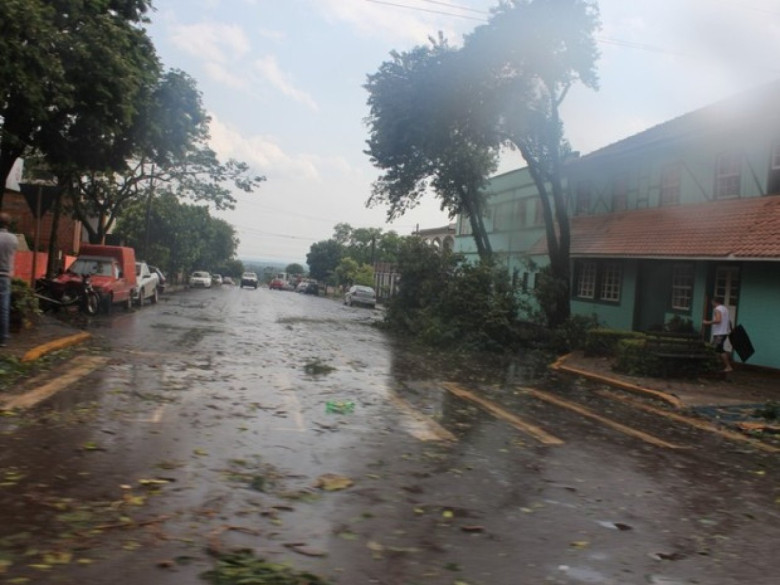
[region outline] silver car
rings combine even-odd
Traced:
[[[349,306],[356,304],[364,305],[373,308],[376,306],[376,295],[375,290],[371,287],[359,285],[352,285],[345,295],[344,303]]]

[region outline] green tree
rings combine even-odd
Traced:
[[[335,271],[339,284],[349,285],[356,284],[370,286],[374,286],[374,272],[373,267],[367,264],[361,264],[352,258],[348,257],[344,257],[340,261]]]
[[[159,266],[172,275],[187,273],[197,268],[211,270],[234,260],[238,241],[233,227],[222,219],[212,217],[205,206],[181,202],[173,193],[164,193],[152,201],[149,209],[144,201],[135,201],[129,205],[118,222],[116,233],[124,238],[130,246],[140,249],[142,241],[148,239],[149,245],[145,259],[150,263]]]
[[[334,274],[343,254],[343,246],[338,243],[334,238],[329,240],[325,240],[312,244],[306,258],[311,277],[320,281],[327,281]]]
[[[485,198],[482,190],[490,174],[497,168],[498,152],[494,139],[472,131],[468,112],[463,110],[462,94],[468,85],[458,54],[441,35],[427,46],[419,46],[406,53],[391,52],[392,59],[383,63],[376,74],[369,75],[365,87],[369,93],[368,104],[371,109],[366,121],[369,127],[368,154],[373,164],[384,172],[372,187],[368,205],[387,205],[389,221],[396,218],[417,205],[422,197],[432,189],[451,218],[464,212],[471,222],[473,235],[480,258],[491,258],[492,250],[484,223]]]
[[[154,78],[159,67],[153,47],[142,26],[151,7],[151,0],[106,0],[102,2],[84,2],[77,0],[6,0],[0,4],[0,87],[0,185],[4,183],[16,158],[36,150],[52,156],[68,151],[73,158],[86,157],[79,148],[87,143],[107,145],[113,142],[114,148],[91,148],[89,158],[92,165],[113,163],[112,157],[122,140],[113,141],[119,130],[136,114],[136,105],[149,78]]]
[[[158,191],[174,193],[180,197],[212,205],[217,209],[232,209],[236,203],[230,187],[249,192],[257,188],[264,178],[250,175],[248,164],[234,160],[220,163],[215,152],[207,145],[209,118],[206,114],[194,80],[182,71],[170,71],[160,77],[150,89],[150,98],[124,130],[127,157],[111,169],[87,169],[76,166],[71,173],[74,215],[83,221],[91,242],[101,242],[125,207],[134,200],[150,201]]]
[[[595,3],[584,0],[504,0],[494,11],[487,24],[480,26],[465,39],[462,55],[462,68],[470,76],[469,94],[464,101],[466,109],[479,113],[471,119],[480,132],[501,144],[507,144],[519,151],[528,167],[540,196],[545,222],[550,271],[544,276],[552,281],[547,288],[555,297],[545,302],[548,324],[554,326],[564,323],[570,315],[570,230],[562,167],[571,147],[565,139],[560,108],[570,89],[577,82],[595,89],[598,83],[595,65],[598,55],[594,35],[599,26],[599,13]]]
[[[286,266],[285,271],[288,275],[299,276],[305,274],[305,269],[301,264],[297,263],[291,263]]]

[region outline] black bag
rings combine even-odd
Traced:
[[[742,325],[738,325],[729,335],[729,339],[734,350],[739,356],[743,363],[747,361],[755,352],[754,348],[746,331]]]

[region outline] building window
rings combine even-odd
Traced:
[[[660,206],[678,205],[680,201],[681,173],[680,164],[670,165],[661,170]]]
[[[612,198],[612,211],[617,212],[626,210],[628,206],[628,179],[625,175],[615,178],[613,183]]]
[[[693,294],[694,277],[693,264],[677,264],[673,266],[672,275],[672,292],[671,305],[673,310],[687,311],[691,310]]]
[[[576,193],[575,206],[575,215],[587,215],[590,211],[591,196],[590,191],[590,185],[584,182],[578,184]]]
[[[714,195],[715,199],[720,199],[740,196],[741,171],[741,158],[739,154],[734,152],[720,154],[717,159]]]
[[[622,278],[622,274],[621,265],[616,262],[604,263],[602,267],[600,294],[600,299],[604,301],[615,302],[619,302],[620,298]]]
[[[577,285],[576,290],[578,298],[594,299],[595,297],[597,267],[596,262],[590,261],[584,261],[580,263],[577,279]]]

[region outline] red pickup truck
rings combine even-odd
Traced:
[[[105,312],[109,312],[114,304],[120,303],[128,309],[132,308],[133,301],[137,284],[136,278],[135,255],[134,249],[126,247],[89,244],[82,244],[77,259],[60,275],[55,280],[63,284],[73,279],[80,279],[83,274],[90,275],[93,288],[100,295],[101,305]]]

